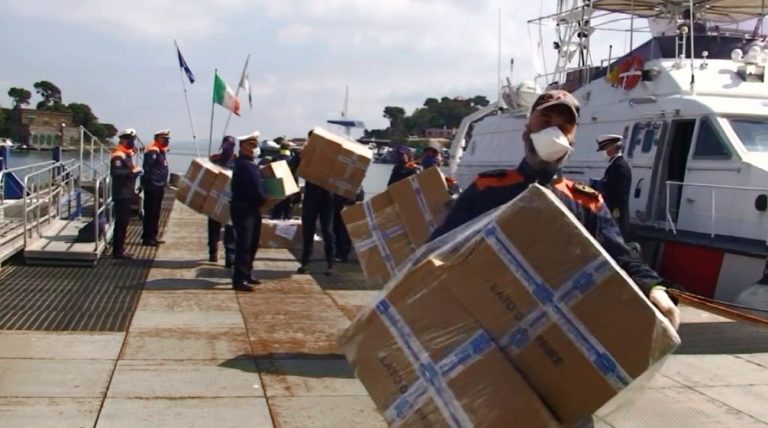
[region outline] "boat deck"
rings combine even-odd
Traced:
[[[378,292],[367,286],[357,264],[342,264],[334,277],[294,274],[299,263],[288,250],[259,250],[256,267],[265,280],[252,294],[231,291],[228,270],[207,261],[205,218],[176,203],[164,231],[165,244],[158,249],[137,246],[138,260],[101,260],[96,268],[68,268],[90,273],[88,286],[97,297],[77,309],[93,311],[92,321],[121,306],[125,322],[98,329],[83,323],[39,328],[34,325],[0,325],[0,424],[4,427],[31,427],[86,426],[98,428],[159,427],[386,427],[367,393],[335,346],[336,336]],[[598,427],[768,427],[768,329],[733,321],[690,307],[683,307],[682,347],[659,366],[652,377],[639,381],[639,388],[626,394],[622,404],[602,409],[595,420]],[[23,289],[47,278],[47,288],[59,282],[72,282],[62,268],[13,267],[0,275],[0,293],[13,288],[19,296],[0,296],[0,316],[5,314],[25,292],[46,301],[28,312],[41,311],[41,318],[74,308],[65,305],[90,297],[85,289],[58,297],[59,288]],[[133,294],[120,305],[105,290],[130,290]],[[138,222],[132,225],[129,242],[138,243]],[[32,280],[32,271],[45,271],[43,278]]]

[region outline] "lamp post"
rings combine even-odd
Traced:
[[[64,144],[64,133],[66,126],[65,122],[61,122],[60,126],[59,139],[59,144],[53,148],[53,159],[56,163],[61,161],[61,154]]]

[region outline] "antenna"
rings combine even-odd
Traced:
[[[502,89],[501,72],[501,54],[502,34],[501,7],[498,10],[498,46],[497,69],[497,79],[496,83],[497,89],[497,103],[501,102]]]
[[[343,109],[341,113],[341,118],[346,118],[348,113],[348,106],[349,88],[347,85],[345,88],[345,96],[344,100]]]

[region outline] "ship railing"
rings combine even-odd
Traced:
[[[768,188],[719,184],[667,181],[665,199],[665,229],[675,234],[680,230],[706,233],[713,238],[717,235],[736,236],[755,239],[755,233],[768,226],[768,220],[747,215],[748,211],[765,212],[768,204]],[[768,239],[764,236],[758,239]]]
[[[111,147],[101,142],[98,138],[81,126],[80,128],[81,132],[79,152],[79,158],[81,171],[89,173],[87,177],[89,181],[95,181],[101,177],[108,175],[111,155]]]
[[[24,245],[26,249],[29,238],[42,237],[43,231],[42,227],[53,220],[61,217],[64,212],[63,201],[67,200],[67,217],[71,218],[74,212],[71,201],[71,197],[79,184],[80,174],[80,166],[75,159],[63,162],[56,162],[24,177],[23,184],[24,191],[23,206],[23,233]]]
[[[12,176],[16,179],[31,174],[33,174],[40,170],[56,164],[56,161],[51,160],[49,161],[42,162],[6,169],[0,170],[0,203],[4,203],[6,198],[6,186],[7,180]]]
[[[111,177],[107,175],[96,180],[94,186],[94,216],[93,220],[94,242],[94,251],[98,253],[102,241],[105,245],[111,238],[111,233],[114,223],[113,219],[112,200]],[[102,235],[101,224],[102,217],[105,221],[105,229]]]

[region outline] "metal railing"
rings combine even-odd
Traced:
[[[8,169],[0,170],[0,203],[5,202],[5,195],[6,175],[14,174],[17,177],[35,173],[39,170],[56,164],[56,162],[52,160],[43,162]]]
[[[75,193],[75,187],[78,183],[81,171],[80,166],[74,159],[64,162],[57,162],[24,177],[23,183],[25,191],[23,201],[23,231],[24,247],[26,248],[29,239],[34,236],[42,237],[41,226],[46,223],[50,223],[53,219],[60,218],[62,211],[62,200],[64,195],[68,197]],[[69,210],[67,214],[71,216],[71,204],[68,204]]]
[[[109,241],[114,223],[113,219],[112,200],[111,177],[107,175],[100,178],[95,181],[94,199],[94,217],[93,221],[94,239],[94,251],[97,253],[103,240],[105,245]],[[102,214],[104,215],[105,223],[105,228],[103,236],[101,233],[101,222]],[[104,198],[102,202],[102,192],[99,190],[103,187]]]
[[[111,154],[111,147],[101,142],[98,138],[81,126],[81,138],[79,152],[80,167],[82,171],[88,170],[89,174],[89,181],[95,181],[98,177],[102,177],[109,174],[109,165]],[[86,163],[86,138],[89,138],[88,158]]]
[[[738,234],[737,229],[745,224],[760,222],[750,219],[746,214],[746,207],[750,206],[757,211],[754,205],[755,198],[761,195],[768,194],[768,188],[728,185],[666,181],[665,207],[666,231],[670,230],[675,234],[682,229],[680,215],[686,216],[686,221],[691,225],[683,229],[698,232],[707,233],[712,237],[719,235],[737,236],[742,235],[747,238],[754,238],[754,233],[758,233],[759,224],[749,228],[753,233],[750,237],[748,233]],[[708,224],[708,232],[704,230]]]

